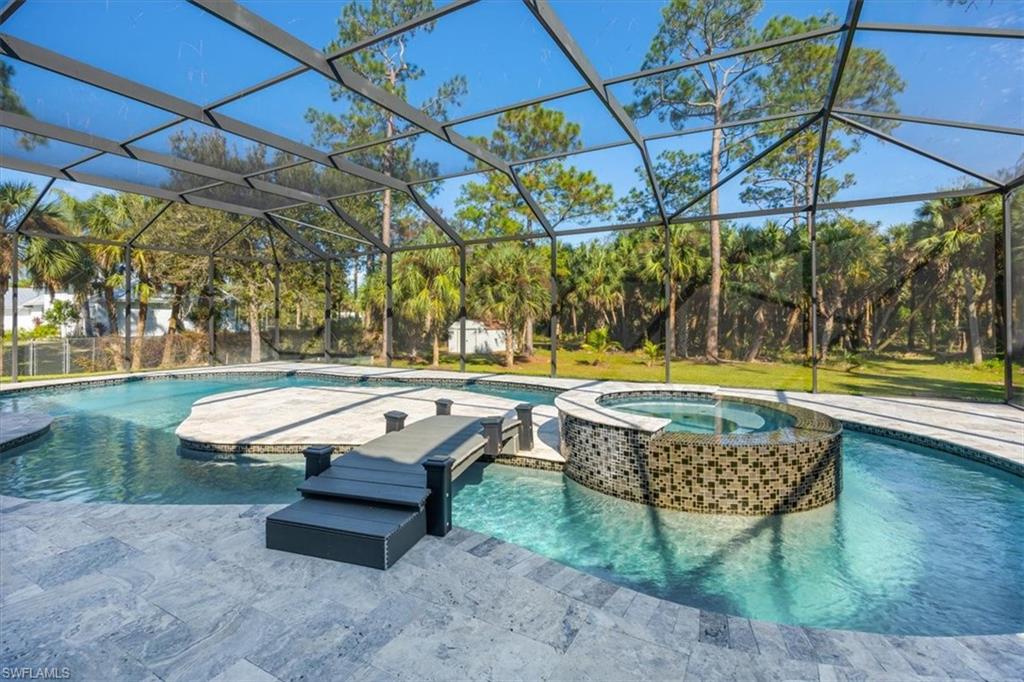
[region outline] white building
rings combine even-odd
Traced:
[[[51,301],[50,293],[44,289],[20,287],[18,294],[18,328],[22,331],[31,331],[45,322],[44,315],[53,305],[54,300],[74,302],[74,297],[69,293],[57,292]],[[150,299],[145,331],[145,336],[162,336],[166,331],[170,316],[170,302],[155,296]],[[105,307],[98,296],[92,296],[89,302],[94,331],[97,335],[110,329]],[[4,296],[4,332],[8,334],[13,327],[12,291],[8,289]],[[80,320],[67,326],[61,333],[65,336],[84,336],[83,322]],[[115,305],[119,331],[124,329],[124,300],[116,300]],[[132,306],[131,322],[133,335],[137,337],[139,333],[137,301]],[[186,321],[185,328],[190,326]]]
[[[466,319],[466,354],[487,354],[505,352],[505,332],[500,327],[490,326],[479,320]],[[457,320],[448,327],[448,353],[458,354],[460,350],[460,324]]]

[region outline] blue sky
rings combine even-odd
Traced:
[[[152,0],[148,2],[29,0],[1,30],[195,103],[206,104],[296,66],[288,58],[179,0]],[[417,105],[451,76],[464,75],[469,89],[459,106],[448,112],[449,119],[582,84],[580,77],[518,0],[486,0],[442,18],[431,32],[420,32],[409,42],[408,55],[426,74],[409,87],[409,100]],[[904,113],[1024,128],[1024,53],[1019,40],[944,37],[860,32],[855,45],[882,50],[908,84],[897,103]],[[124,139],[172,119],[170,114],[13,61],[16,72],[13,84],[34,117],[109,138]],[[604,77],[638,70],[659,22],[663,2],[554,1],[555,9]],[[858,182],[836,198],[840,200],[935,190],[964,182],[959,174],[890,145],[865,140],[861,152],[846,161],[842,170],[854,174]],[[216,110],[313,145],[312,130],[304,115],[309,107],[343,112],[346,103],[332,101],[330,84],[319,75],[308,73]],[[969,11],[940,0],[888,2],[868,0],[861,20],[1024,29],[1024,4],[1006,0],[980,0]],[[1015,163],[1024,153],[1023,137],[904,124],[893,134],[971,168],[990,174]],[[333,38],[340,2],[321,0],[248,0],[243,4],[319,48]],[[594,96],[588,93],[551,103],[582,124],[582,140],[587,146],[622,139],[624,135]],[[622,149],[575,159],[621,196],[637,183],[635,148]],[[754,24],[760,26],[772,15],[845,14],[845,1],[786,0],[767,3]],[[115,159],[93,162],[93,170],[143,182],[160,183],[161,170]],[[12,148],[9,133],[0,139],[6,152],[60,165],[86,151],[57,143],[25,153]],[[460,155],[436,140],[425,140],[417,149],[426,157],[442,160],[442,171],[459,170]],[[909,219],[911,211],[905,206],[864,208],[862,217],[889,222]],[[493,118],[455,127],[464,135],[487,135],[493,128]],[[736,188],[723,188],[723,210],[743,210]],[[167,152],[166,133],[139,142],[141,146]],[[443,212],[451,212],[454,192],[448,190],[433,198]],[[695,145],[697,137],[661,144],[658,148]],[[628,84],[616,87],[616,95],[629,90]]]

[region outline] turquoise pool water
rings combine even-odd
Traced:
[[[901,634],[986,634],[1024,631],[1024,549],[1019,537],[1024,524],[1024,480],[985,466],[928,449],[848,431],[844,443],[844,490],[838,503],[812,511],[779,517],[753,518],[699,515],[653,509],[598,494],[558,474],[500,466],[476,466],[459,480],[454,504],[456,524],[522,545],[559,561],[650,594],[701,607],[763,620]],[[0,458],[0,493],[35,498],[152,503],[266,503],[294,501],[302,464],[221,464],[180,458],[173,432],[198,397],[243,387],[313,385],[321,382],[294,378],[259,381],[248,378],[147,382],[0,398],[0,411],[39,409],[57,416],[50,435]],[[551,403],[551,393],[518,391],[512,399]]]
[[[793,426],[797,420],[792,416],[772,408],[727,399],[707,400],[680,398],[674,399],[652,399],[648,400],[632,398],[619,400],[613,399],[602,402],[603,406],[639,415],[657,417],[671,420],[665,431],[713,434],[740,434],[765,432]]]

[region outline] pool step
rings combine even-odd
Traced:
[[[452,529],[452,482],[483,455],[496,456],[517,451],[530,424],[529,408],[517,409],[518,419],[457,417],[441,411],[443,401],[439,401],[438,414],[404,427],[405,414],[394,412],[385,413],[387,433],[330,461],[331,446],[312,446],[304,450],[306,480],[298,487],[303,499],[266,517],[266,547],[275,549],[384,569],[392,565],[426,534],[443,537]],[[532,442],[532,431],[526,434],[526,443]]]
[[[297,489],[306,497],[311,497],[361,501],[386,504],[405,507],[422,508],[431,492],[421,482],[419,487],[363,480],[355,480],[333,476],[325,476],[321,474],[307,479]],[[345,468],[350,472],[353,468]]]
[[[382,569],[390,567],[426,534],[426,516],[422,507],[402,507],[364,502],[348,502],[336,499],[305,498],[268,516],[266,520],[266,544],[267,548]]]

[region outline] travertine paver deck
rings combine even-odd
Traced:
[[[388,573],[264,549],[263,520],[276,506],[177,506],[81,504],[0,498],[0,666],[69,666],[76,679],[454,679],[458,678],[609,679],[1020,679],[1024,664],[1024,635],[949,638],[899,637],[792,627],[705,612],[649,597],[553,562],[524,549],[460,529],[444,540],[427,537]],[[1019,461],[1024,413],[1003,405],[901,398],[875,398],[760,391],[735,391],[815,407],[838,417],[957,442]],[[216,368],[218,372],[312,372],[355,378],[482,380],[536,387],[574,388],[594,383],[580,380],[267,362],[263,365]],[[79,380],[59,380],[46,385],[83,383]]]
[[[263,518],[277,506],[190,506],[77,504],[0,498],[0,667],[69,667],[74,679],[255,680],[650,679],[783,679],[818,680],[1019,679],[1024,666],[1024,639],[1016,635],[950,638],[897,637],[786,626],[725,616],[655,599],[550,561],[521,548],[459,528],[443,540],[428,536],[387,572],[264,549]]]
[[[250,389],[214,394],[193,403],[190,415],[176,428],[176,434],[186,445],[221,450],[285,452],[311,444],[325,444],[345,447],[360,445],[385,434],[384,412],[395,410],[408,414],[407,423],[412,423],[436,414],[435,401],[442,398],[452,400],[451,414],[479,417],[491,416],[514,417],[517,401],[443,387],[351,385],[340,385]],[[518,452],[518,456],[561,462],[557,438],[557,411],[553,406],[541,405],[534,408],[534,449]]]

